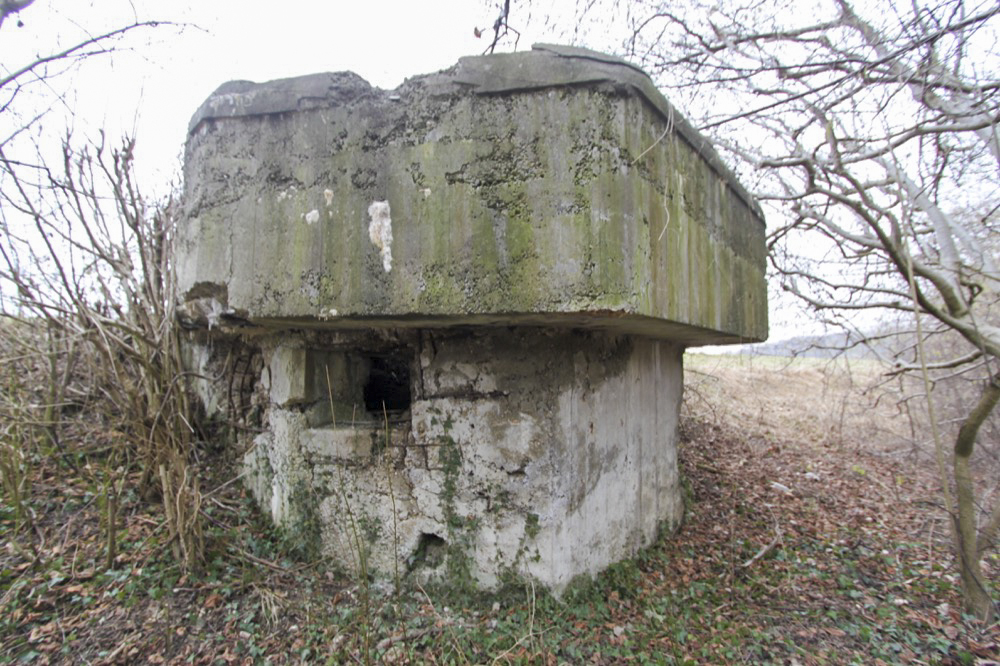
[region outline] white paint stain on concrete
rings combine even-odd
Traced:
[[[373,201],[368,208],[368,213],[370,217],[369,236],[371,241],[380,251],[384,270],[389,273],[392,268],[392,260],[391,247],[393,239],[390,212],[390,206],[388,201]]]
[[[320,214],[318,210],[314,209],[304,215],[304,218],[307,224],[312,225],[320,220]]]

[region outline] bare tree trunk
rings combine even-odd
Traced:
[[[955,442],[953,467],[957,501],[957,515],[954,519],[956,546],[966,611],[985,623],[991,622],[996,613],[988,584],[982,572],[980,553],[980,540],[977,533],[975,493],[969,465],[978,431],[1000,400],[1000,373],[986,385],[977,404],[969,414],[960,429]]]

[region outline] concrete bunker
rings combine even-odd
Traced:
[[[190,330],[187,362],[204,377],[196,385],[209,413],[234,424],[250,490],[273,519],[310,540],[345,569],[416,576],[495,587],[509,576],[530,577],[558,591],[577,575],[595,573],[650,543],[660,529],[676,527],[683,511],[676,459],[683,348],[693,344],[721,344],[765,339],[764,230],[761,212],[704,141],[670,106],[641,71],[615,57],[568,47],[538,46],[532,52],[467,58],[444,72],[409,79],[395,91],[376,90],[352,73],[321,74],[260,84],[233,81],[218,89],[192,118],[185,162],[185,214],[179,237],[180,315]]]

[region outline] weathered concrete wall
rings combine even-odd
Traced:
[[[368,569],[384,576],[415,575],[494,586],[510,575],[528,576],[558,591],[578,574],[593,573],[649,544],[659,529],[677,526],[682,513],[675,445],[681,390],[681,347],[659,341],[560,329],[462,330],[314,333],[290,340],[288,336],[263,340],[270,403],[265,431],[247,454],[251,490],[277,523],[321,537],[323,548],[348,570],[357,569],[359,547],[366,553]],[[357,378],[342,369],[353,361],[385,354],[412,363],[410,419],[384,418],[366,407]],[[316,416],[316,407],[332,398],[338,417]],[[332,391],[318,390],[327,373],[329,365]]]
[[[621,60],[578,49],[545,47],[526,53],[463,59],[451,70],[411,79],[394,92],[379,91],[351,73],[324,74],[259,84],[229,83],[212,95],[192,120],[185,165],[185,208],[178,253],[183,323],[195,329],[187,360],[203,376],[223,376],[220,385],[199,379],[196,387],[207,410],[224,412],[238,425],[249,486],[273,519],[347,568],[495,586],[508,575],[528,576],[559,591],[576,575],[593,573],[633,553],[682,517],[676,450],[683,346],[765,339],[767,333],[763,224],[758,207],[642,73]]]
[[[184,293],[208,285],[227,288],[225,308],[261,324],[278,318],[325,325],[443,326],[456,323],[594,326],[702,344],[757,340],[767,337],[763,226],[757,207],[719,163],[715,154],[658,93],[644,74],[613,58],[550,48],[531,52],[464,59],[449,71],[411,79],[392,93],[374,89],[353,73],[323,74],[262,84],[234,83],[221,87],[193,118],[185,168],[187,220],[181,235],[180,266]]]

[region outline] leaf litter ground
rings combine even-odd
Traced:
[[[1000,629],[970,624],[963,618],[947,540],[947,528],[928,457],[911,443],[892,396],[858,379],[878,369],[824,366],[806,361],[744,363],[725,358],[687,357],[687,395],[679,452],[688,510],[682,528],[595,579],[574,585],[558,600],[530,586],[510,586],[495,595],[407,586],[396,595],[388,585],[359,583],[302,558],[296,546],[263,522],[238,486],[219,479],[203,506],[211,560],[202,574],[185,578],[172,563],[158,507],[126,491],[121,512],[120,551],[113,568],[104,570],[98,490],[54,456],[28,456],[30,524],[14,520],[12,506],[0,505],[0,662],[48,664],[523,663],[550,664],[990,664],[1000,660]],[[994,551],[985,566],[994,584],[1000,564]],[[215,459],[204,467],[218,475],[227,465]],[[997,477],[983,469],[984,493]]]

